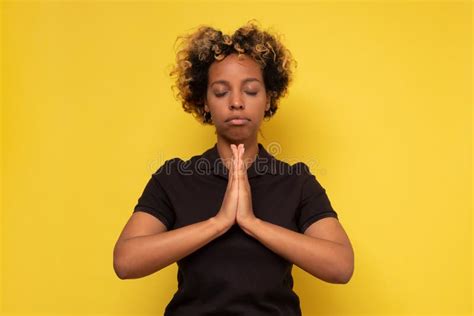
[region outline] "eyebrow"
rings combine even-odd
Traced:
[[[226,85],[230,85],[230,82],[226,80],[217,80],[213,82],[210,86],[211,86],[218,83],[224,84]],[[253,81],[257,81],[261,83],[261,81],[256,78],[250,77],[252,78],[247,78],[243,80],[242,79],[242,83],[245,83]]]

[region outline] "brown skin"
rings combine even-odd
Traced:
[[[209,82],[205,110],[210,110],[217,133],[217,146],[220,157],[224,159],[229,169],[229,176],[227,188],[220,210],[215,216],[203,221],[166,232],[166,226],[154,216],[143,212],[134,213],[124,229],[114,249],[114,268],[118,276],[123,279],[143,277],[159,270],[197,250],[224,233],[235,223],[264,246],[321,280],[333,283],[347,283],[351,279],[354,268],[354,253],[348,237],[339,221],[331,217],[321,219],[314,223],[302,234],[260,219],[253,215],[251,192],[247,175],[247,168],[254,159],[258,149],[257,134],[265,112],[269,107],[269,103],[258,64],[246,56],[239,61],[234,54],[212,64],[209,70]],[[225,120],[234,115],[240,115],[250,119],[243,126],[232,126]],[[217,80],[227,80],[226,84],[212,84]],[[255,78],[259,81],[244,82],[248,78]],[[254,97],[248,92],[258,92]],[[218,97],[215,93],[223,93],[222,97]]]
[[[270,100],[267,95],[260,65],[247,55],[241,55],[239,59],[237,54],[231,54],[220,61],[216,61],[210,66],[208,74],[208,86],[205,103],[205,111],[210,111],[217,134],[217,148],[220,156],[227,164],[229,169],[233,155],[230,146],[232,144],[243,144],[245,148],[243,158],[246,168],[253,162],[258,151],[257,134],[264,116],[264,112],[270,108]],[[250,119],[243,125],[232,125],[225,121],[234,115],[239,115]]]
[[[302,234],[259,219],[253,213],[251,192],[246,170],[258,152],[257,133],[264,116],[264,111],[269,109],[269,103],[262,78],[262,73],[258,64],[244,54],[242,59],[238,59],[236,54],[231,54],[221,61],[213,63],[210,68],[205,110],[210,112],[217,131],[217,146],[220,157],[224,159],[229,169],[228,185],[221,208],[215,218],[227,231],[235,222],[248,234],[261,242],[266,247],[302,268],[309,273],[325,281],[336,283],[346,283],[351,279],[354,268],[354,252],[348,237],[340,222],[334,218],[324,218],[314,223]],[[250,120],[242,126],[232,126],[225,120],[234,115],[242,115]],[[214,83],[221,80],[227,81],[224,83]],[[246,81],[249,77],[257,80]]]
[[[223,217],[226,225],[231,226],[236,222],[243,228],[242,221],[255,218],[252,208],[250,189],[246,170],[255,159],[258,152],[257,134],[263,119],[264,113],[270,106],[270,100],[267,96],[260,65],[247,55],[230,54],[222,60],[214,62],[209,68],[207,93],[205,103],[205,110],[211,112],[212,120],[216,128],[217,136],[217,148],[220,156],[224,161],[229,171],[228,188],[221,209],[221,214],[217,214],[218,218]],[[234,116],[239,116],[248,119],[243,125],[232,125],[228,119]]]

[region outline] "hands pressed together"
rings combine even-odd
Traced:
[[[254,214],[252,204],[251,191],[247,175],[247,170],[243,160],[243,156],[245,149],[243,144],[239,144],[238,146],[231,144],[232,156],[232,162],[230,166],[227,187],[221,207],[215,218],[222,221],[227,229],[236,223],[245,231],[247,232],[245,228],[247,224],[253,222],[256,218]]]

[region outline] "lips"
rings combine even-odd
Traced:
[[[229,117],[226,121],[226,122],[235,121],[233,120],[238,121],[249,121],[251,120],[246,117],[242,116],[233,116]]]
[[[244,125],[248,123],[249,121],[246,119],[231,119],[231,120],[227,122],[231,125]]]
[[[243,116],[235,115],[230,117],[225,121],[229,124],[235,126],[240,126],[245,125],[251,120]]]

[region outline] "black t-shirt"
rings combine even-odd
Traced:
[[[282,315],[286,316],[301,315],[299,298],[293,290],[292,268],[293,264],[270,250],[235,224],[225,233],[194,252],[178,261],[178,289],[165,309],[165,316],[238,315]],[[216,144],[201,155],[194,156],[185,161],[179,158],[168,159],[150,178],[133,211],[146,212],[155,216],[164,223],[169,230],[175,229],[208,219],[216,215],[221,206],[227,185],[227,170],[220,158]],[[301,162],[291,165],[275,158],[259,143],[259,151],[256,159],[247,171],[251,189],[253,210],[256,217],[291,230],[302,233],[314,222],[325,217],[338,217],[329,200],[324,189],[310,172],[308,166]]]

